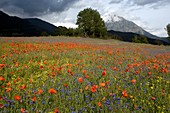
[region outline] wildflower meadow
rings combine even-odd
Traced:
[[[0,41],[0,113],[133,113],[138,113],[142,112],[149,113],[170,113],[170,107],[170,46],[161,46],[141,44],[124,43],[119,41],[95,39],[70,38],[65,41],[61,38],[50,38],[46,37],[42,38],[31,37],[23,38],[1,38]]]

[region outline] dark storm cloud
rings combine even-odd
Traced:
[[[66,10],[73,4],[77,1],[80,1],[78,0],[0,0],[0,9],[1,9],[8,12],[17,13],[22,12],[28,15],[35,16],[45,14],[52,12],[58,12],[56,13],[62,12]]]

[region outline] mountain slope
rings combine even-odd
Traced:
[[[0,12],[0,34],[3,35],[11,35],[15,33],[16,34],[24,35],[29,34],[29,30],[30,32],[29,28],[33,27],[29,24],[29,22],[23,20],[23,19],[16,17],[11,17],[1,11]]]
[[[137,25],[133,22],[127,20],[122,17],[114,15],[113,17],[110,16],[109,18],[105,23],[108,31],[111,30],[123,32],[130,32],[146,36],[151,38],[155,39],[159,38],[157,36],[153,35],[150,33],[146,31]]]
[[[34,26],[38,29],[42,29],[41,30],[50,34],[52,34],[56,31],[55,30],[57,27],[47,22],[37,18],[27,18],[23,20],[29,21],[28,22],[32,25]]]
[[[17,17],[10,16],[5,13],[1,11],[0,12],[0,36],[38,36],[43,32],[45,32],[52,35],[57,27],[49,23],[39,19],[34,18],[32,19],[24,19]]]
[[[140,35],[139,34],[134,33],[130,32],[123,32],[110,30],[108,32],[111,36],[116,37],[114,36],[119,37],[117,38],[123,40],[121,41],[132,42],[132,39],[136,36],[140,37]],[[170,45],[170,41],[166,39],[160,39],[162,38],[155,39],[148,37],[144,36],[146,37],[150,45],[151,44],[157,44],[155,45],[161,44],[166,45]],[[143,36],[145,35],[141,35],[141,36]]]

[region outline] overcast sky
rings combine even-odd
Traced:
[[[75,22],[76,24],[77,15],[79,12],[85,8],[89,8],[90,7],[97,10],[101,15],[101,16],[105,21],[108,19],[108,15],[116,15],[121,16],[128,20],[135,22],[135,23],[151,33],[160,36],[167,36],[167,34],[165,30],[164,29],[167,24],[170,23],[170,0],[0,0],[0,10],[4,11],[9,14],[11,15],[15,15],[24,18],[33,17],[37,17],[49,22],[57,26],[62,25],[68,27],[76,27]]]

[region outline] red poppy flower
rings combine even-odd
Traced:
[[[56,94],[56,90],[52,88],[47,91],[51,94]]]
[[[19,101],[20,100],[20,96],[16,95],[15,94],[14,98]]]
[[[18,80],[18,82],[22,80],[20,78],[16,79]]]
[[[43,69],[43,66],[41,64],[40,69]]]
[[[114,67],[111,69],[117,71],[119,69],[116,67]]]
[[[54,113],[59,113],[59,111],[57,107],[54,111]]]
[[[126,91],[124,89],[122,92],[123,97],[128,97],[128,95]]]
[[[22,108],[20,109],[21,113],[24,113],[25,109]]]
[[[3,100],[3,98],[4,97],[0,96],[0,100]]]
[[[91,88],[91,92],[93,92],[93,93],[97,91],[96,89],[98,88],[98,85],[93,85]]]
[[[152,100],[156,100],[156,98],[155,97],[151,97]]]
[[[165,89],[163,87],[162,92],[163,93],[165,93]]]
[[[20,65],[17,63],[14,65],[17,67]]]
[[[3,108],[4,107],[3,104],[0,104],[0,108]]]
[[[102,74],[102,76],[106,76],[106,71],[103,71]]]
[[[91,87],[91,92],[94,92],[92,93],[96,92],[96,88],[95,87]]]
[[[0,76],[0,81],[4,81],[4,77]]]
[[[33,81],[33,79],[31,79],[28,81],[32,83]]]
[[[70,73],[71,71],[71,69],[68,69],[67,72]]]
[[[27,65],[24,66],[27,70],[28,66]]]
[[[5,66],[5,64],[0,64],[0,66],[1,68]]]
[[[64,84],[65,87],[68,87],[68,84]]]
[[[86,70],[81,71],[84,73],[82,74],[86,74]]]
[[[34,103],[36,101],[36,97],[34,97],[31,99]]]
[[[12,85],[8,82],[7,85],[8,87]]]
[[[135,83],[136,81],[137,80],[133,79],[132,78],[131,83]]]
[[[86,80],[88,78],[90,77],[87,75],[85,75]]]
[[[6,92],[10,92],[12,89],[13,88],[7,88]]]
[[[38,94],[42,94],[43,92],[44,91],[40,89],[39,91],[38,89]]]
[[[110,82],[111,81],[106,81],[105,84],[109,84]]]
[[[99,102],[97,103],[100,108],[101,106],[103,105]]]
[[[21,88],[23,91],[26,87],[26,85],[22,85]]]
[[[78,77],[78,82],[82,83],[83,82],[83,78],[81,76],[79,79]]]
[[[137,75],[141,72],[138,70],[134,73]]]
[[[164,68],[162,68],[161,72],[164,73],[168,73],[168,69]]]
[[[100,83],[99,85],[102,87],[106,86],[105,85],[105,83]]]
[[[125,72],[129,72],[129,69],[125,69]]]
[[[107,98],[105,97],[103,97],[102,100],[103,101]]]
[[[96,88],[97,90],[98,86],[99,85],[93,85],[92,87]]]
[[[148,72],[148,75],[151,75],[151,72]]]
[[[85,90],[88,90],[88,86],[87,87],[86,85]]]

